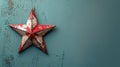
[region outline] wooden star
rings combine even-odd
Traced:
[[[21,52],[33,44],[34,45],[45,53],[48,54],[47,51],[43,38],[43,36],[49,31],[51,30],[56,26],[52,25],[42,24],[38,24],[34,11],[34,9],[31,9],[30,14],[29,16],[26,24],[9,24],[10,27],[21,35],[22,37],[19,48],[18,49],[19,54]]]

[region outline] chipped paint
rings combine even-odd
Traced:
[[[9,10],[13,9],[13,1],[12,0],[8,0],[8,8]]]
[[[4,64],[6,67],[12,67],[13,65],[13,63],[12,63],[14,59],[14,58],[11,54],[10,56],[6,57],[8,56],[4,57],[3,58],[3,62],[4,62],[2,66],[3,67]]]

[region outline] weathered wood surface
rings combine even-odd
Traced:
[[[29,12],[32,7],[35,7],[36,14],[38,18],[39,23],[50,24],[56,24],[57,22],[58,21],[54,22],[50,21],[48,22],[46,15],[46,13],[49,14],[46,8],[47,7],[42,7],[44,3],[44,0],[12,0],[1,0],[0,3],[0,35],[0,67],[59,67],[63,66],[64,51],[62,47],[63,46],[58,45],[57,41],[58,42],[61,43],[56,39],[59,38],[55,36],[57,36],[57,30],[55,30],[47,36],[45,38],[46,44],[48,49],[49,55],[47,55],[41,52],[40,50],[33,46],[28,49],[22,53],[21,54],[17,53],[18,45],[19,47],[21,37],[15,32],[11,29],[9,28],[8,24],[17,24],[21,23],[25,24],[28,18]],[[49,17],[53,17],[51,16],[49,15]]]
[[[120,67],[120,62],[119,64],[120,58],[120,6],[120,1],[118,0],[0,0],[0,67]],[[32,7],[35,7],[36,10],[35,10],[37,18],[39,22],[39,23],[50,24],[56,25],[56,29],[48,34],[49,35],[45,36],[45,40],[47,48],[49,55],[47,55],[43,53],[38,49],[33,46],[29,48],[22,53],[21,54],[17,53],[17,51],[20,41],[21,37],[15,32],[10,28],[9,29],[8,24],[22,23],[26,23],[29,13],[29,12]]]

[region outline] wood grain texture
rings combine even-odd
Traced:
[[[25,0],[27,1],[21,0],[9,0],[7,1],[1,0],[0,4],[2,4],[0,8],[1,13],[0,16],[2,18],[0,18],[2,22],[1,21],[0,30],[0,41],[1,39],[0,48],[1,48],[0,51],[0,58],[1,56],[0,63],[0,67],[41,67],[39,66],[46,67],[58,66],[60,67],[62,62],[61,59],[62,61],[62,54],[61,54],[63,50],[59,50],[56,52],[51,52],[56,49],[56,47],[54,50],[52,47],[56,44],[52,45],[51,46],[51,48],[48,47],[51,45],[48,43],[51,41],[51,44],[55,42],[54,41],[53,37],[51,40],[47,38],[50,38],[49,37],[45,37],[45,41],[47,39],[49,40],[47,42],[48,46],[47,47],[49,51],[49,55],[47,55],[41,52],[40,50],[33,46],[28,49],[22,53],[20,54],[17,53],[17,51],[21,37],[13,31],[8,26],[8,24],[13,23],[15,24],[20,23],[26,23],[29,13],[30,9],[34,7],[35,7],[38,18],[39,23],[42,23],[40,22],[47,24],[47,23],[52,24],[55,24],[53,23],[47,22],[46,19],[45,15],[41,12],[41,7],[40,7],[43,1],[41,0]],[[53,35],[54,38],[55,37],[54,34],[50,34],[47,36],[51,36],[50,39]],[[59,57],[56,57],[56,55],[57,53]],[[41,17],[40,14],[42,14]],[[39,18],[42,17],[42,19]],[[49,49],[53,49],[51,50]]]
[[[120,62],[119,64],[120,58],[120,7],[119,9],[120,4],[120,0],[0,0],[0,67],[120,67]],[[51,32],[44,37],[49,55],[47,55],[40,51],[40,50],[33,46],[29,48],[22,53],[21,54],[17,53],[17,52],[20,42],[21,37],[8,26],[8,24],[18,24],[22,23],[25,24],[27,20],[29,13],[30,9],[32,8],[35,7],[35,10],[37,18],[39,23],[46,24],[51,24],[56,25],[56,28]]]

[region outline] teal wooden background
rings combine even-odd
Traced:
[[[0,67],[120,67],[120,0],[0,0]],[[55,30],[49,33],[45,38],[46,43],[49,55],[46,55],[39,50],[33,46],[28,49],[22,53],[18,55],[17,51],[21,37],[15,32],[10,28],[9,29],[8,24],[21,23],[26,23],[29,13],[29,12],[32,7],[35,7],[36,16],[37,16],[39,23],[50,24],[56,25],[57,26]]]

